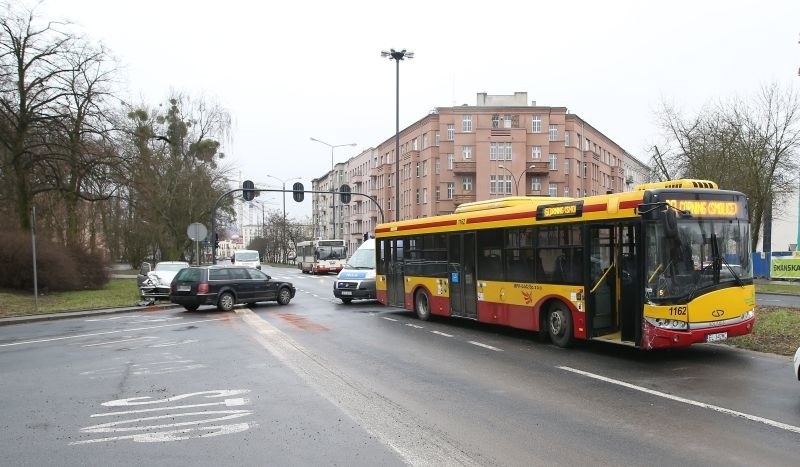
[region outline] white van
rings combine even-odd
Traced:
[[[254,250],[235,250],[231,259],[231,263],[232,265],[255,268],[260,270],[261,266],[260,257],[258,251]]]
[[[376,285],[375,281],[376,275],[375,239],[369,239],[362,243],[349,259],[344,267],[339,273],[334,283],[333,288],[334,296],[342,300],[343,303],[348,304],[354,299],[376,299]]]

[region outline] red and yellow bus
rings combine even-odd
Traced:
[[[604,341],[647,349],[684,346],[702,342],[716,342],[751,332],[754,324],[755,292],[753,282],[747,198],[742,193],[718,189],[714,182],[687,179],[639,185],[635,191],[578,198],[515,197],[461,204],[453,214],[383,224],[376,226],[377,297],[384,304],[414,311],[422,321],[433,315],[458,317],[540,332],[558,346],[569,346],[575,339]]]

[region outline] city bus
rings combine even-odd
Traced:
[[[557,346],[567,347],[575,340],[597,340],[645,349],[688,346],[695,343],[720,341],[751,332],[754,324],[755,292],[753,281],[747,199],[742,193],[719,189],[715,182],[686,179],[639,185],[633,191],[580,198],[514,197],[461,204],[453,214],[382,224],[376,227],[376,291],[379,302],[414,312],[423,321],[434,315],[459,317],[538,332]]]
[[[319,274],[333,272],[338,273],[344,266],[346,262],[346,245],[344,240],[328,239],[330,240],[316,239],[313,240],[298,242],[296,246],[296,259],[298,267],[304,273]]]

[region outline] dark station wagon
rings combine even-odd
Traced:
[[[276,301],[281,305],[287,305],[295,295],[295,287],[289,282],[273,280],[270,276],[259,270],[245,267],[232,267],[207,266],[184,268],[177,274],[171,283],[170,293],[169,297],[171,302],[182,305],[189,311],[196,311],[200,305],[215,305],[219,310],[230,311],[235,304],[244,303],[251,306],[258,302],[269,301]]]

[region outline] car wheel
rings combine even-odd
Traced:
[[[232,293],[228,292],[223,292],[219,297],[218,301],[217,308],[222,311],[231,311],[235,304],[235,299]]]
[[[430,307],[429,298],[427,292],[423,289],[419,289],[415,295],[414,305],[414,309],[418,318],[423,321],[426,321],[430,319]]]
[[[284,287],[279,290],[278,294],[277,301],[280,305],[288,305],[291,299],[291,294],[289,288],[285,287]]]
[[[343,303],[346,304],[350,304],[352,302],[352,298],[340,298]]]
[[[568,308],[562,302],[555,302],[550,308],[547,321],[549,335],[552,342],[559,347],[567,347],[571,345],[573,339],[572,316]]]
[[[199,305],[184,305],[184,308],[188,311],[194,312],[195,311],[199,308]]]

